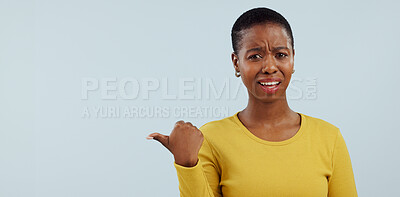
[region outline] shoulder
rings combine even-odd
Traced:
[[[302,114],[305,116],[309,123],[307,124],[309,124],[316,127],[331,130],[338,130],[339,128],[330,122],[329,122],[326,120],[319,118],[308,115]]]
[[[319,138],[329,144],[333,143],[337,140],[336,139],[340,134],[340,130],[337,126],[326,120],[308,115],[302,114],[305,116],[307,123],[307,130],[313,137],[318,138]]]
[[[236,115],[231,115],[233,116],[226,117],[218,120],[214,120],[206,123],[199,128],[199,129],[203,134],[205,136],[213,136],[226,134],[226,132],[236,128],[237,126],[235,122],[234,117]]]

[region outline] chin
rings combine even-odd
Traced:
[[[276,94],[266,94],[263,92],[262,92],[263,94],[259,94],[256,96],[253,95],[254,99],[255,99],[264,103],[271,103],[281,100],[286,100],[286,95],[281,93],[281,92],[278,91]]]

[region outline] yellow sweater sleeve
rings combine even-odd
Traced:
[[[220,172],[217,166],[217,162],[212,153],[212,148],[205,137],[203,143],[198,155],[199,159],[198,163],[193,167],[186,167],[179,165],[174,162],[178,177],[180,194],[181,197],[221,197],[222,195],[219,187],[220,177]]]
[[[357,193],[356,188],[352,166],[350,156],[344,139],[339,129],[338,132],[332,156],[332,168],[333,168],[331,177],[329,177],[328,193],[328,197],[357,197]]]

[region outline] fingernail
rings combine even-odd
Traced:
[[[149,140],[152,139],[154,138],[149,136],[145,138]]]

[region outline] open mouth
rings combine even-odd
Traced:
[[[263,91],[268,94],[273,94],[277,92],[279,88],[279,85],[282,83],[278,81],[264,82],[259,82],[258,80],[257,84],[258,83]]]
[[[278,86],[281,82],[276,81],[274,82],[258,82],[260,85],[265,86],[269,88],[271,88],[275,86]]]

